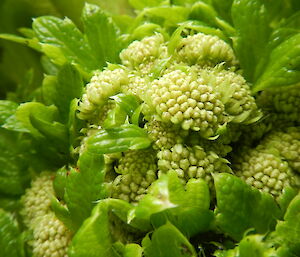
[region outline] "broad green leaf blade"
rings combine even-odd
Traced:
[[[21,253],[23,253],[23,249],[21,249],[22,245],[20,241],[20,232],[18,227],[16,223],[10,214],[1,209],[0,210],[0,256],[19,257],[25,256]]]
[[[149,238],[147,244],[143,244],[144,248],[145,256],[148,257],[196,257],[197,255],[193,247],[188,240],[176,227],[169,223],[168,223],[158,228],[158,229],[153,232],[151,242]],[[145,240],[142,241],[145,243]]]
[[[245,78],[250,82],[253,82],[255,69],[261,57],[266,49],[265,48],[268,42],[270,31],[267,12],[262,0],[234,0],[232,7],[232,17],[234,26],[237,32],[233,45],[237,56],[240,62],[241,68],[243,69]]]
[[[299,33],[289,38],[282,43],[277,46],[271,53],[268,62],[262,75],[258,79],[252,89],[256,92],[268,88],[278,87],[291,85],[300,82],[300,33]]]
[[[239,178],[227,173],[221,173],[214,176],[217,202],[216,215],[216,223],[223,233],[227,234],[236,240],[240,240],[247,229],[254,228],[259,233],[266,233],[273,226],[276,219],[280,217],[280,210],[272,196],[266,193],[262,193],[255,188],[252,188]]]
[[[105,174],[104,160],[102,155],[95,155],[87,152],[83,152],[78,161],[79,170],[71,169],[67,178],[65,192],[65,200],[73,222],[77,229],[79,228],[82,223],[86,218],[90,216],[91,211],[95,205],[97,200],[101,199],[103,183]]]
[[[60,113],[63,120],[63,121],[67,121],[69,117],[70,108],[70,104],[73,99],[76,98],[80,98],[82,94],[83,86],[82,78],[81,78],[80,74],[77,69],[73,66],[69,64],[65,64],[60,70],[57,77],[57,84],[54,84],[57,86],[56,91],[55,100],[55,104],[58,108]]]
[[[118,57],[120,49],[121,49],[119,37],[119,32],[111,17],[102,10],[96,5],[86,3],[82,15],[82,19],[86,36],[87,36],[88,42],[94,54],[98,61],[99,69],[105,66],[107,62],[114,63],[118,62]]]
[[[46,51],[45,54],[51,58],[54,63],[61,65],[66,60],[71,63],[79,65],[82,70],[88,73],[93,70],[97,69],[100,64],[93,54],[90,48],[86,39],[83,35],[70,19],[66,18],[63,20],[55,17],[49,16],[42,16],[35,19],[33,23],[33,29],[42,45],[42,51]]]
[[[109,210],[108,204],[106,201],[102,201],[93,209],[92,214],[88,219],[86,219],[78,231],[75,235],[69,248],[69,257],[85,257],[87,256],[92,257],[113,257],[112,248],[112,241],[110,233],[108,212]]]
[[[210,200],[209,190],[205,181],[198,179],[193,179],[189,180],[185,187],[183,185],[175,173],[170,173],[162,176],[150,186],[148,193],[131,212],[129,216],[130,220],[135,218],[141,220],[150,221],[156,227],[163,225],[168,220],[174,225],[181,230],[181,232],[188,236],[191,236],[201,232],[207,231],[211,226],[213,219],[213,213],[209,210]]]
[[[288,208],[284,217],[284,221],[279,221],[276,227],[276,232],[275,232],[280,239],[283,245],[284,245],[291,249],[291,253],[292,252],[297,255],[300,251],[300,195],[298,192],[298,195],[293,199],[288,207]]]
[[[151,145],[151,141],[148,137],[147,132],[143,129],[131,124],[127,124],[122,126],[118,128],[114,128],[103,130],[101,130],[90,137],[87,141],[87,150],[92,153],[100,154],[109,153],[120,152],[125,151],[131,149],[131,150],[142,149],[149,147]]]

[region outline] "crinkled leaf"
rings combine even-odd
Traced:
[[[1,209],[0,210],[0,256],[19,257],[25,256],[23,254],[22,244],[20,242],[20,231],[15,221],[10,214]]]
[[[82,19],[86,36],[87,36],[88,42],[99,64],[99,69],[106,65],[106,62],[114,63],[118,61],[118,56],[120,49],[119,32],[111,17],[98,7],[99,6],[86,3],[82,15]]]
[[[190,256],[196,257],[197,255],[193,247],[188,240],[176,227],[169,223],[167,223],[154,231],[152,235],[151,241],[149,237],[143,240],[144,251],[146,257],[192,257]]]
[[[163,175],[151,185],[146,196],[141,199],[139,203],[129,214],[129,221],[135,218],[151,222],[156,227],[163,225],[168,220],[181,230],[185,234],[189,236],[195,235],[197,233],[205,231],[210,228],[213,218],[213,214],[209,209],[210,201],[209,190],[205,181],[198,179],[193,179],[189,180],[185,187],[184,187],[175,173],[169,173],[168,175]]]
[[[33,23],[33,29],[42,45],[42,50],[45,54],[51,58],[53,62],[60,65],[64,63],[66,60],[72,63],[79,65],[81,69],[88,73],[98,68],[100,62],[96,59],[91,50],[86,39],[80,31],[74,24],[70,19],[66,18],[62,20],[56,17],[48,16],[42,16],[35,19]]]
[[[236,240],[240,240],[247,229],[254,228],[259,233],[266,233],[274,223],[281,213],[279,208],[272,196],[266,193],[262,193],[258,190],[248,185],[239,178],[227,173],[222,173],[214,175],[217,202],[216,215],[216,224],[222,231]]]
[[[143,129],[135,125],[130,124],[126,124],[118,128],[113,128],[99,131],[92,135],[87,141],[87,150],[92,153],[102,154],[107,153],[122,152],[130,149],[134,150],[139,149],[143,149],[149,147],[152,141],[148,137],[147,132]]]
[[[253,81],[255,69],[262,55],[264,54],[265,48],[268,42],[270,31],[267,12],[262,0],[234,0],[232,7],[232,17],[234,26],[237,32],[233,45],[246,79],[251,82]]]
[[[276,227],[276,232],[277,236],[281,239],[282,244],[287,246],[294,254],[298,254],[300,251],[300,194],[298,194],[291,202],[288,207],[286,213],[284,217],[284,221],[279,221]]]
[[[107,201],[101,201],[93,210],[91,216],[87,219],[84,222],[80,228],[75,235],[69,248],[69,253],[68,251],[70,257],[87,257],[85,256],[94,257],[113,257],[112,246],[112,239],[110,233],[108,212],[109,208]]]
[[[70,169],[70,171],[67,178],[64,197],[74,225],[78,229],[82,223],[86,218],[90,216],[91,211],[95,205],[96,201],[100,199],[102,194],[102,189],[105,173],[104,160],[102,155],[95,155],[87,152],[83,152],[80,157],[78,161],[78,169]]]
[[[300,78],[300,33],[299,33],[291,37],[290,37],[282,43],[280,44],[271,52],[269,60],[262,75],[258,79],[253,88],[254,91],[259,91],[268,88],[278,87],[291,85],[299,82]]]

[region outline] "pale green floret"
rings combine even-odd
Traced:
[[[183,61],[191,65],[198,64],[202,66],[214,66],[220,63],[224,63],[228,66],[234,66],[238,64],[238,62],[235,56],[232,48],[227,43],[216,36],[206,35],[202,33],[199,33],[194,35],[190,35],[185,38],[181,39],[177,47],[177,53],[179,61]]]
[[[283,159],[288,162],[289,166],[295,171],[299,172],[300,174],[300,129],[295,127],[290,127],[292,128],[288,128],[284,131],[274,131],[267,135],[263,140],[261,144],[262,147],[266,149],[271,148],[275,148]]]
[[[120,58],[122,62],[122,64],[131,69],[135,69],[139,71],[143,74],[150,74],[151,70],[160,59],[167,57],[167,48],[164,42],[164,38],[162,34],[158,34],[144,38],[140,41],[136,41],[132,42],[126,49],[122,50],[120,54]]]
[[[240,154],[235,156],[233,160],[233,169],[236,175],[236,176],[240,177],[248,184],[258,189],[263,192],[269,193],[276,198],[280,197],[284,189],[288,187],[292,187],[299,186],[299,179],[289,166],[288,163],[278,156],[272,153],[272,148],[265,151],[259,150],[259,147],[253,149],[249,148],[245,148]]]
[[[153,148],[156,149],[169,149],[176,144],[185,142],[184,141],[184,140],[188,133],[189,132],[180,128],[181,127],[174,126],[174,124],[155,120],[151,120],[145,124],[145,128],[147,131],[150,139],[154,142],[153,144]]]
[[[300,83],[294,85],[276,88],[269,89],[262,92],[258,99],[258,104],[263,108],[271,112],[275,112],[279,116],[278,118],[288,121],[292,121],[300,123]]]
[[[157,165],[156,152],[152,149],[145,150],[130,150],[124,153],[123,157],[121,157],[115,169],[120,175],[116,177],[112,184],[112,197],[121,199],[125,200],[129,202],[138,202],[146,193],[148,188],[157,178]]]
[[[72,234],[65,226],[55,215],[55,214],[51,212],[41,217],[40,218],[33,228],[33,239],[30,243],[32,247],[33,251],[33,255],[36,257],[67,257],[67,250],[69,245],[71,241]]]
[[[169,150],[164,150],[160,151],[157,155],[158,159],[158,167],[160,172],[165,173],[174,170],[181,179],[185,182],[192,178],[201,178],[205,180],[209,185],[212,190],[213,187],[213,181],[212,174],[220,172],[230,172],[229,166],[227,165],[228,161],[220,157],[216,154],[212,152],[207,152],[200,146],[195,146],[189,147],[181,144],[177,144]]]
[[[158,114],[163,121],[181,125],[182,128],[186,130],[192,129],[200,132],[202,136],[207,137],[215,135],[220,126],[222,126],[225,122],[225,116],[224,107],[219,93],[213,91],[212,87],[203,83],[192,74],[187,74],[179,69],[166,74],[159,79],[153,81],[147,92],[147,101],[149,102],[149,106]]]
[[[36,219],[47,214],[51,211],[51,200],[54,195],[53,182],[54,174],[49,172],[42,172],[39,176],[32,180],[30,188],[26,189],[25,193],[21,199],[22,208],[20,212],[23,219],[24,224],[29,228],[35,223]]]
[[[136,72],[134,73],[130,73],[128,76],[129,79],[128,84],[125,84],[121,86],[121,90],[123,93],[130,94],[134,95],[140,98],[140,99],[144,99],[144,96],[146,92],[149,82],[149,78],[146,76],[143,77],[136,73]]]
[[[128,173],[123,175],[119,175],[113,182],[112,187],[112,197],[114,198],[118,198],[129,202],[136,203],[142,199],[147,192],[148,187],[157,179],[157,172],[152,170],[150,170],[145,173],[135,172]]]
[[[89,120],[99,116],[99,113],[101,113],[103,107],[107,102],[110,96],[114,95],[120,91],[122,85],[127,84],[129,80],[127,72],[123,69],[119,68],[112,70],[96,71],[89,84],[87,84],[85,93],[83,94],[82,99],[79,105],[78,110],[80,111],[78,115],[79,118],[85,120]]]
[[[237,123],[246,122],[255,117],[252,116],[258,116],[260,115],[254,98],[251,93],[250,88],[245,79],[239,74],[233,71],[223,69],[222,66],[209,69],[199,69],[199,75],[203,80],[204,83],[213,87],[215,91],[218,91],[221,95],[222,101],[225,105],[225,109],[226,113],[230,116],[230,121]]]
[[[155,172],[157,170],[156,157],[156,153],[154,150],[150,149],[151,150],[129,150],[126,152],[124,154],[119,160],[118,164],[115,168],[116,172],[120,174],[127,174],[131,172],[135,172],[143,174],[147,174],[147,171],[151,170]]]

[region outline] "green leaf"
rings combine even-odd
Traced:
[[[0,125],[2,126],[10,116],[14,115],[18,106],[18,104],[14,102],[6,100],[0,100]]]
[[[80,157],[78,161],[78,165],[79,169],[71,169],[67,178],[64,197],[74,225],[78,229],[82,223],[86,218],[90,216],[91,211],[95,205],[96,201],[100,199],[102,194],[104,177],[105,175],[104,160],[102,155],[95,155],[87,152],[83,152]]]
[[[217,201],[216,216],[216,224],[222,231],[236,240],[240,240],[247,229],[254,228],[259,233],[266,233],[274,224],[277,218],[279,218],[281,213],[279,208],[272,196],[266,193],[262,193],[258,190],[248,185],[239,178],[227,173],[221,173],[214,176]]]
[[[252,90],[256,92],[268,88],[278,87],[291,85],[299,82],[300,78],[300,32],[295,35],[290,37],[282,43],[277,46],[271,53],[268,62],[262,75],[258,79]]]
[[[168,4],[169,1],[167,0],[129,0],[130,5],[136,9],[139,10],[141,10],[147,7],[156,7],[160,5]]]
[[[80,69],[88,73],[98,68],[101,63],[96,59],[91,50],[86,39],[83,35],[70,19],[66,18],[63,20],[55,17],[49,16],[42,16],[34,19],[33,24],[33,29],[42,45],[42,50],[47,56],[51,58],[54,63],[60,65],[64,64],[65,61],[79,65]]]
[[[267,12],[262,0],[234,0],[232,7],[232,17],[234,26],[237,32],[236,36],[233,40],[233,45],[237,56],[240,62],[241,68],[243,69],[245,78],[250,82],[253,82],[255,69],[260,60],[261,56],[263,56],[266,46],[268,42],[270,31]]]
[[[143,241],[145,256],[148,257],[192,257],[190,256],[196,257],[197,255],[193,247],[188,240],[176,227],[169,223],[167,223],[159,228],[153,232],[151,240],[149,238]]]
[[[98,61],[99,69],[105,66],[107,62],[115,63],[118,62],[118,55],[121,48],[119,38],[119,32],[111,17],[109,16],[102,10],[96,5],[86,3],[82,15],[82,19],[86,36],[87,36],[88,42],[93,52]]]
[[[77,228],[77,227],[74,223],[70,214],[69,210],[59,202],[59,200],[54,197],[53,196],[51,203],[51,208],[52,210],[55,214],[58,219],[63,222],[68,229],[73,232],[76,232]]]
[[[125,123],[127,116],[126,112],[118,105],[116,107],[108,112],[107,117],[104,121],[102,126],[104,129],[108,129],[121,126],[122,125]]]
[[[131,150],[142,149],[149,147],[151,145],[151,141],[148,137],[147,132],[143,129],[135,125],[130,124],[126,124],[118,128],[113,128],[99,131],[92,135],[87,141],[87,150],[92,153],[101,154],[107,153],[122,152],[131,149]]]
[[[280,239],[283,245],[286,245],[291,251],[292,252],[297,255],[300,251],[300,194],[298,194],[291,202],[288,207],[288,208],[284,217],[284,221],[279,221],[276,227],[276,234]]]
[[[0,34],[0,38],[4,39],[18,43],[19,43],[32,48],[38,51],[41,51],[41,46],[39,44],[38,40],[35,38],[31,39],[29,38],[25,38],[18,36],[10,34]]]
[[[140,103],[140,102],[137,97],[133,95],[131,95],[121,94],[123,93],[110,97],[112,99],[130,116],[131,116],[138,107]]]
[[[52,145],[55,145],[58,150],[63,153],[67,153],[68,151],[69,143],[68,132],[66,126],[58,122],[52,121],[48,121],[44,119],[41,117],[35,116],[35,113],[33,113],[29,116],[31,124],[35,129],[36,129],[45,137],[47,141],[51,142]]]
[[[198,179],[191,179],[184,187],[176,174],[172,172],[166,175],[161,175],[159,179],[152,184],[148,190],[148,193],[129,214],[129,222],[134,218],[151,222],[156,227],[163,225],[168,220],[183,232],[186,236],[192,236],[200,232],[207,231],[211,226],[214,215],[209,209],[210,201],[209,189],[205,181]]]
[[[29,181],[29,177],[27,172],[28,166],[28,162],[25,155],[27,150],[24,140],[17,133],[4,130],[5,129],[0,129],[0,147],[1,151],[0,160],[0,182],[0,193],[4,193],[8,195],[19,195],[23,193]]]
[[[21,249],[22,246],[20,238],[20,232],[18,227],[16,223],[10,214],[1,209],[0,210],[0,256],[19,257],[25,256],[21,253],[23,253],[23,249]]]
[[[68,251],[70,257],[87,257],[85,256],[94,257],[113,257],[112,248],[112,241],[110,233],[108,211],[109,209],[107,201],[101,201],[93,210],[92,215],[87,219],[84,222],[80,228],[75,235],[69,248],[69,253]]]
[[[140,245],[136,244],[127,244],[125,247],[123,255],[123,257],[142,257],[143,255],[143,249]]]
[[[143,10],[140,15],[142,17],[146,17],[148,21],[152,23],[156,23],[160,25],[166,29],[171,28],[177,28],[178,24],[178,23],[186,21],[188,17],[190,11],[189,8],[184,7],[180,6],[163,6],[159,7],[147,8]]]
[[[16,112],[16,116],[19,121],[22,122],[25,127],[29,130],[31,134],[37,137],[41,137],[41,133],[33,126],[30,120],[30,118],[34,116],[36,120],[37,119],[43,120],[47,122],[51,122],[56,119],[58,115],[57,108],[54,106],[46,106],[40,103],[36,102],[26,102],[28,103],[21,104],[18,108]]]
[[[234,0],[225,0],[227,1],[221,0],[211,0],[212,4],[219,15],[228,22],[231,23],[232,23],[231,12],[231,8],[233,1]]]
[[[60,112],[61,116],[64,121],[67,121],[69,117],[70,108],[70,104],[73,99],[76,98],[80,98],[82,94],[83,87],[83,83],[80,74],[77,69],[73,66],[69,64],[65,64],[59,71],[57,78],[57,84],[54,84],[57,86],[56,91],[56,93],[54,101],[55,104],[58,108]]]
[[[4,209],[6,211],[15,211],[20,208],[19,197],[13,196],[9,196],[4,195],[0,196],[0,208]]]
[[[192,6],[191,11],[189,15],[189,18],[193,20],[198,20],[207,24],[210,26],[216,27],[221,29],[228,36],[233,36],[235,32],[234,28],[228,23],[220,18],[219,19],[218,15],[211,5],[208,4],[201,1],[199,1]]]
[[[66,167],[63,167],[56,171],[56,173],[55,178],[53,182],[53,186],[56,196],[60,199],[64,199],[65,189],[67,181],[67,172],[68,172]]]

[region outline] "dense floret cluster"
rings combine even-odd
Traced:
[[[30,188],[27,189],[21,200],[22,204],[22,209],[20,212],[23,218],[25,224],[32,232],[33,237],[29,244],[32,248],[32,251],[35,257],[67,257],[67,250],[71,240],[72,236],[71,232],[66,227],[55,215],[51,208],[51,201],[55,195],[53,187],[53,182],[54,174],[47,172],[43,172],[33,180]]]
[[[69,12],[75,19],[46,16],[34,18],[32,29],[21,28],[18,36],[0,33],[0,38],[23,44],[39,51],[39,55],[16,67],[6,64],[9,59],[14,64],[16,54],[5,44],[0,43],[0,50],[10,49],[0,59],[0,84],[8,83],[0,92],[7,100],[0,100],[0,255],[12,257],[181,257],[185,256],[230,257],[300,257],[300,58],[299,7],[294,0],[276,1],[247,0],[223,1],[122,1],[72,5],[72,13],[54,1],[48,1],[58,16]],[[0,20],[4,22],[11,13],[3,16],[3,10],[7,11],[14,0],[6,0],[0,7]],[[35,64],[33,69],[24,74],[31,62]],[[11,80],[20,83],[10,89]],[[113,10],[114,14],[110,15],[105,8]],[[78,20],[76,16],[79,11],[83,13]]]

